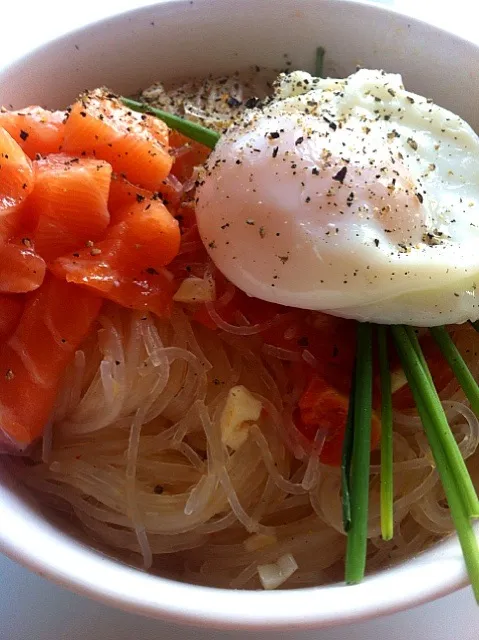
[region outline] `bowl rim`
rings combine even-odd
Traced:
[[[447,595],[467,585],[468,580],[457,536],[452,536],[422,554],[395,567],[366,577],[361,584],[347,587],[341,584],[276,591],[246,591],[208,587],[181,582],[146,573],[115,560],[62,533],[45,519],[35,529],[35,544],[25,535],[26,519],[20,514],[26,509],[8,480],[0,484],[0,505],[10,504],[8,518],[3,518],[0,527],[0,549],[6,556],[43,577],[78,594],[128,612],[180,623],[219,629],[251,630],[316,628],[342,625],[401,611]],[[158,0],[148,4],[84,23],[78,28],[69,30],[0,66],[0,77],[16,66],[28,65],[29,60],[47,48],[104,25],[139,17],[164,5],[190,5],[192,0]],[[325,4],[341,4],[344,8],[359,6],[375,14],[394,15],[478,49],[478,43],[415,17],[408,12],[367,0],[319,0]],[[373,596],[378,590],[396,592],[395,585],[407,575],[409,590],[377,604]],[[337,605],[337,593],[346,590],[356,591],[354,610],[346,611]],[[216,0],[194,0],[196,5],[214,4]],[[429,576],[434,575],[439,581],[424,577],[429,568]],[[71,565],[66,569],[63,561],[67,556]],[[96,572],[94,581],[88,577]]]
[[[0,530],[0,552],[39,575],[76,593],[127,612],[184,624],[219,629],[250,630],[299,629],[329,627],[347,624],[398,612],[446,595],[468,584],[457,540],[449,538],[417,557],[388,570],[368,576],[359,585],[349,586],[338,584],[289,590],[265,591],[252,591],[216,588],[185,583],[147,573],[111,558],[61,532],[46,520],[35,526],[35,544],[26,543],[24,508],[19,497],[9,495],[8,500],[12,504],[6,525]],[[340,604],[345,590],[355,594],[354,608],[347,610]],[[382,600],[378,606],[376,599],[378,592],[396,593],[394,599]],[[0,483],[0,504],[4,503],[9,483]],[[437,586],[445,565],[449,565],[449,579]],[[408,589],[398,593],[398,585],[408,584]],[[91,577],[101,575],[101,580]]]

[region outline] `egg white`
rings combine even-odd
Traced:
[[[362,70],[343,80],[313,78],[301,71],[283,77],[272,100],[265,106],[247,111],[223,136],[210,157],[197,190],[196,213],[201,236],[214,262],[230,281],[250,295],[281,304],[322,311],[364,321],[431,326],[479,319],[476,285],[479,281],[479,139],[470,126],[457,116],[422,97],[405,91],[400,76],[372,70]]]

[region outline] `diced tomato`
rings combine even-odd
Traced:
[[[295,424],[301,433],[313,442],[319,430],[320,436],[324,433],[325,438],[320,455],[321,462],[333,466],[339,466],[341,462],[343,445],[348,412],[349,396],[338,392],[332,385],[320,376],[313,375],[298,404],[298,409],[294,416]],[[373,411],[371,438],[371,449],[374,450],[379,444],[381,429],[381,423],[376,413]]]

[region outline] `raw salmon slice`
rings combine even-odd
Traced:
[[[0,127],[0,240],[10,237],[15,231],[17,224],[20,209],[33,188],[34,181],[32,163],[21,148],[6,130]]]
[[[51,267],[56,276],[64,279],[69,283],[77,284],[96,292],[103,297],[117,303],[126,308],[150,311],[161,317],[168,317],[171,312],[174,291],[173,278],[169,272],[162,267],[157,270],[152,267],[142,269],[131,265],[126,265],[122,260],[122,239],[106,240],[94,247],[102,252],[98,254],[91,250],[84,250],[57,259]]]
[[[0,110],[0,126],[7,130],[14,139],[31,159],[35,159],[37,154],[45,155],[53,153],[59,153],[63,139],[65,115],[65,111],[50,111],[38,106],[31,106],[19,111]]]
[[[179,182],[184,182],[192,176],[195,167],[204,164],[211,152],[211,149],[197,142],[193,141],[177,131],[171,131],[169,141],[174,161],[171,173],[181,181]]]
[[[100,309],[101,299],[87,291],[69,284],[50,275],[46,279],[43,286],[29,298],[15,331],[7,341],[0,346],[0,424],[7,436],[20,446],[25,446],[41,435],[50,415],[63,372],[78,347],[88,333]]]
[[[110,220],[107,203],[111,176],[111,167],[107,162],[90,158],[79,158],[57,153],[34,162],[35,186],[28,202],[28,207],[38,215],[38,223],[34,234],[35,246],[39,254],[48,262],[59,256],[76,248],[84,246],[86,242],[93,242],[103,237]]]
[[[91,156],[108,161],[116,172],[125,176],[130,182],[153,191],[160,190],[162,182],[169,174],[173,161],[169,153],[168,140],[168,127],[160,120],[151,116],[130,111],[121,104],[116,97],[104,90],[83,94],[72,107],[65,125],[65,135],[62,149],[66,152],[86,156]]]
[[[7,339],[15,330],[22,314],[25,302],[25,296],[17,295],[0,295],[0,339],[3,340]]]
[[[42,257],[37,254],[29,240],[26,238],[22,241],[13,241],[0,245],[0,293],[25,293],[36,290],[42,283],[44,279],[46,270],[46,264]]]
[[[122,213],[125,207],[139,202],[148,201],[153,197],[153,192],[134,185],[118,174],[113,174],[111,180],[108,204],[112,225],[118,223],[118,213]]]
[[[147,198],[118,210],[116,215],[118,222],[108,230],[106,239],[89,247],[57,259],[51,267],[57,276],[65,278],[67,282],[79,284],[95,290],[102,296],[129,308],[150,310],[160,316],[167,316],[171,311],[171,306],[174,289],[171,274],[163,268],[177,255],[180,243],[180,236],[178,224],[160,201]]]
[[[178,223],[166,208],[161,201],[153,196],[151,199],[145,199],[126,206],[116,212],[117,224],[112,226],[108,232],[108,239],[121,239],[123,253],[122,260],[127,264],[142,268],[155,268],[167,265],[173,260],[178,253],[181,238]]]
[[[87,284],[103,292],[111,291],[124,276],[139,278],[142,272],[147,275],[155,275],[161,272],[161,268],[170,263],[177,254],[180,246],[180,233],[178,223],[159,200],[153,198],[149,199],[144,198],[120,209],[115,213],[117,222],[108,229],[105,239],[90,247],[75,251],[56,260],[52,268],[59,277],[66,277],[68,281]]]
[[[158,191],[154,192],[134,185],[123,177],[117,174],[113,174],[111,182],[108,206],[113,224],[117,222],[117,212],[123,210],[125,206],[130,205],[147,200],[160,200],[165,205],[172,215],[176,215],[177,210],[180,205],[181,193],[178,189],[171,185],[169,178],[162,182]]]

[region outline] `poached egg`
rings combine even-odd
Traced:
[[[479,305],[475,287],[479,281],[479,139],[470,126],[459,117],[420,96],[405,91],[400,75],[363,69],[345,79],[317,79],[302,71],[279,77],[274,95],[266,104],[246,111],[223,135],[208,160],[197,189],[196,213],[200,234],[213,261],[230,281],[249,295],[273,302],[364,321],[431,326],[479,319]]]

